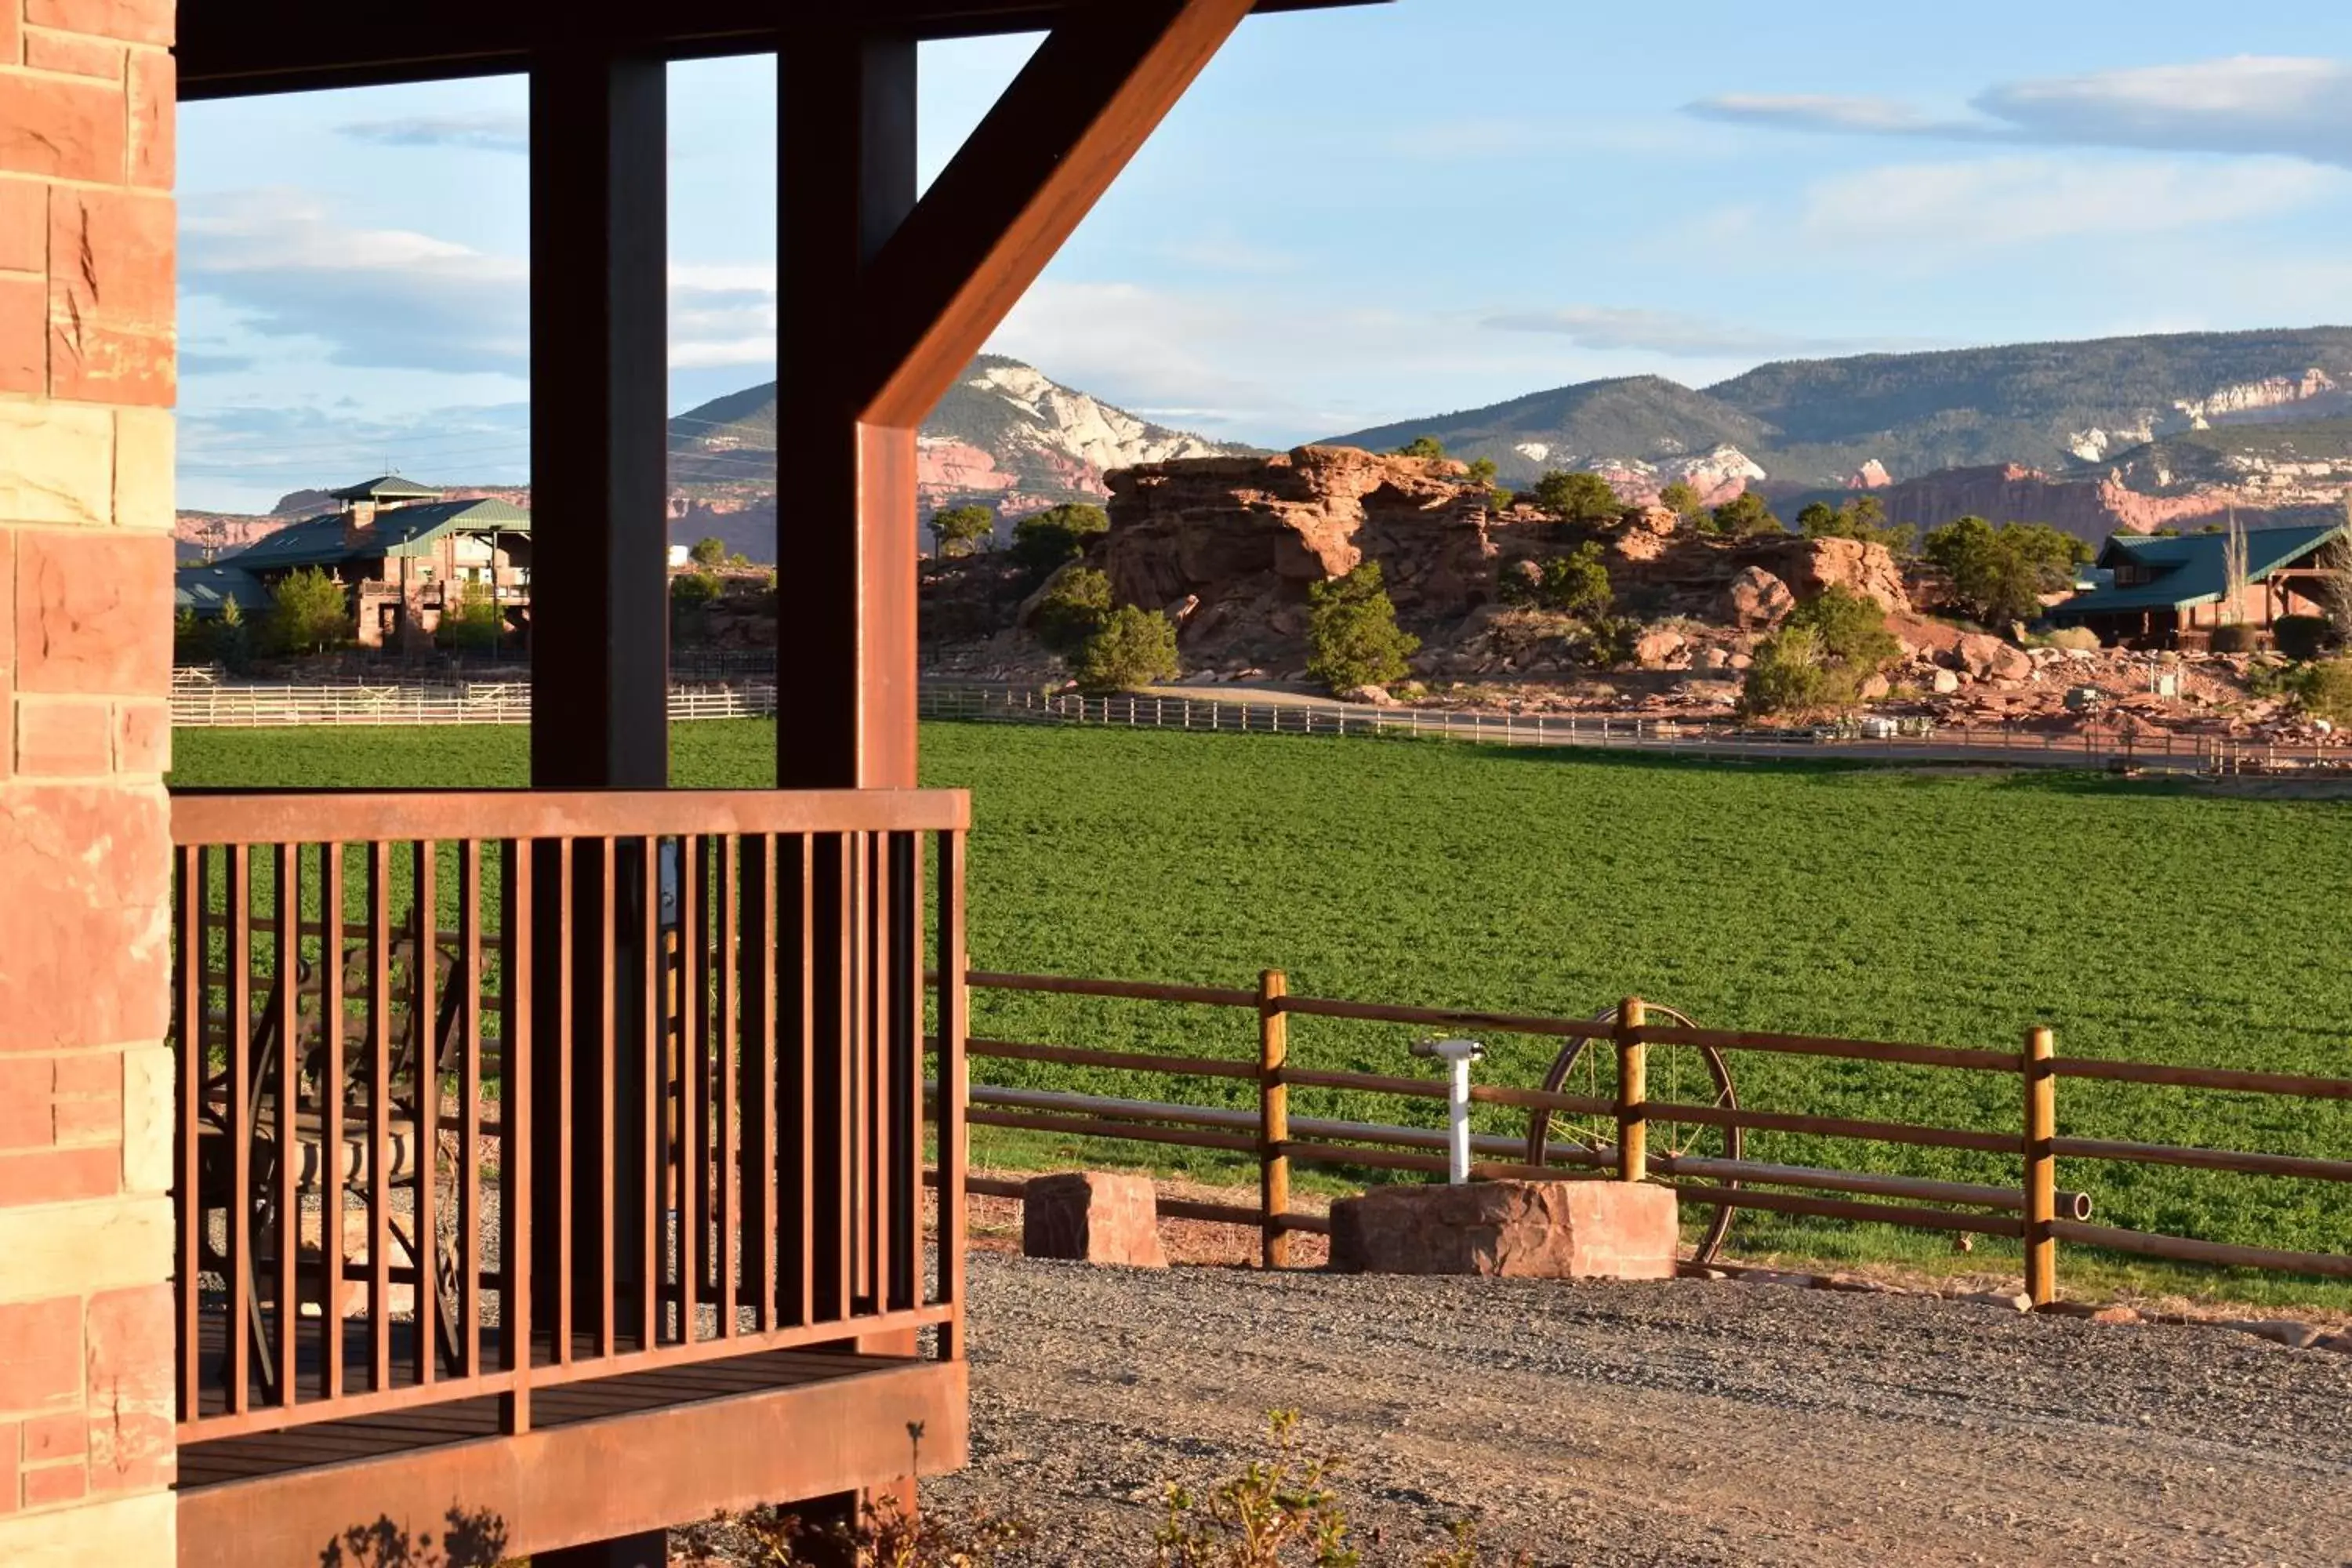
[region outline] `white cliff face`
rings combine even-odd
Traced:
[[[2229,425],[2270,423],[2325,417],[2352,409],[2352,393],[2323,369],[2311,368],[2297,375],[2281,375],[2218,388],[2201,398],[2175,400],[2168,409],[2140,409],[2130,422],[2069,434],[2066,449],[2083,461],[2095,463],[2165,436]]]
[[[2336,381],[2324,371],[2314,367],[2298,377],[2281,376],[2221,388],[2200,400],[2175,402],[2175,416],[2187,422],[2186,427],[2204,429],[2215,423],[2228,423],[2279,409],[2294,409],[2298,416],[2310,411],[2297,407],[2341,392]]]
[[[1514,449],[1519,455],[1533,462],[1540,463],[1548,461],[1553,450],[1548,443],[1529,441],[1517,445]]]
[[[1188,458],[1224,455],[1238,450],[1195,436],[1159,426],[1080,392],[1060,385],[1030,366],[995,363],[967,383],[968,387],[999,396],[1025,415],[1030,429],[1022,433],[1032,445],[1072,458],[1100,471]]]
[[[1723,444],[1704,454],[1672,457],[1655,462],[1626,458],[1596,458],[1579,461],[1576,468],[1602,476],[1629,502],[1653,501],[1667,484],[1685,481],[1709,505],[1721,504],[1769,477],[1766,469],[1736,447]]]

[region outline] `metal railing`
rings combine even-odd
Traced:
[[[718,1358],[933,1328],[942,1357],[961,1355],[961,1231],[945,1229],[929,1288],[919,1202],[926,1127],[919,1085],[926,905],[951,973],[962,950],[965,795],[951,792],[179,794],[173,799],[180,1442],[195,1442],[494,1394],[509,1434],[530,1429],[532,1389]],[[928,1128],[952,1181],[961,1180],[961,1106],[936,1104]],[[950,1059],[961,1047],[960,992],[941,994],[937,1027]]]

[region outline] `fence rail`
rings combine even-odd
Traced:
[[[1730,760],[1790,759],[1816,756],[1914,763],[1999,761],[2014,765],[2074,768],[2122,765],[2224,773],[2286,769],[2352,769],[2352,746],[2284,745],[2250,739],[2171,733],[2138,734],[2088,726],[2071,735],[2010,725],[1962,725],[1876,737],[1862,733],[1790,732],[1782,737],[1736,730],[1725,722],[1591,714],[1552,715],[1369,706],[1331,702],[1267,702],[1214,697],[1128,695],[1099,697],[1017,689],[944,686],[924,687],[919,701],[923,718],[1333,737],[1434,737],[1514,747],[1619,749]]]
[[[179,684],[169,700],[173,725],[181,728],[216,728],[345,725],[525,724],[530,721],[530,688],[527,680],[470,683],[304,686]],[[779,711],[777,689],[772,682],[673,686],[668,693],[668,716],[672,721],[775,717]]]
[[[1446,1133],[1422,1128],[1294,1116],[1287,1102],[1291,1088],[1343,1089],[1412,1100],[1447,1097],[1443,1080],[1305,1069],[1293,1062],[1287,1023],[1295,1016],[1349,1018],[1605,1043],[1616,1055],[1615,1091],[1603,1099],[1498,1085],[1473,1085],[1472,1100],[1530,1111],[1529,1137],[1474,1136],[1474,1176],[1660,1180],[1689,1203],[2011,1237],[2023,1244],[2027,1291],[2038,1305],[2056,1300],[2061,1242],[2200,1264],[2352,1279],[2352,1256],[2265,1248],[2091,1224],[2093,1194],[2058,1187],[2059,1161],[2189,1166],[2223,1173],[2352,1184],[2352,1161],[2060,1136],[2057,1084],[2071,1077],[2332,1101],[2352,1098],[2352,1080],[2061,1057],[2049,1028],[2026,1030],[2016,1051],[1648,1025],[1642,1001],[1629,998],[1609,1022],[1371,1004],[1290,994],[1282,972],[1265,971],[1256,990],[970,972],[969,988],[1124,999],[1256,1013],[1261,1049],[1256,1062],[971,1038],[965,1059],[1038,1061],[1184,1079],[1255,1080],[1260,1093],[1257,1110],[971,1084],[963,1091],[972,1124],[1253,1154],[1261,1168],[1258,1206],[1185,1205],[1187,1215],[1257,1227],[1266,1267],[1286,1266],[1289,1233],[1328,1230],[1328,1222],[1289,1207],[1291,1163],[1444,1173]],[[1648,1053],[1676,1046],[2012,1075],[2018,1085],[2019,1121],[2006,1129],[1964,1129],[1816,1116],[1742,1107],[1727,1092],[1706,1105],[1649,1098]],[[2020,1162],[2014,1184],[1968,1183],[1648,1149],[1648,1131],[1657,1126],[1706,1125],[2009,1154]],[[1554,1112],[1613,1121],[1613,1142],[1557,1139]],[[970,1190],[1019,1195],[1016,1183],[974,1184]]]

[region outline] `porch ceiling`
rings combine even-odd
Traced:
[[[475,0],[351,0],[331,7],[311,0],[181,0],[177,49],[180,97],[184,100],[521,71],[535,47],[581,46],[593,27],[605,28],[605,37],[678,58],[772,51],[785,33],[801,25],[847,22],[868,29],[929,39],[1046,30],[1090,0],[685,0],[666,5],[582,6],[574,0],[520,0],[487,7]],[[1388,2],[1384,0],[1256,0],[1258,15]]]

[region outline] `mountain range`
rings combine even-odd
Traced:
[[[1493,459],[1506,482],[1528,480],[1548,468],[1685,461],[1727,446],[1765,469],[1767,488],[1787,489],[1844,486],[1876,463],[1894,480],[1974,466],[2019,464],[2050,471],[2078,470],[2164,437],[2221,426],[2306,420],[2352,413],[2352,328],[2323,327],[2268,331],[2157,335],[1774,363],[1700,390],[1653,376],[1584,383],[1475,409],[1417,418],[1332,437],[1332,443],[1383,449],[1428,433],[1444,440],[1453,456]]]

